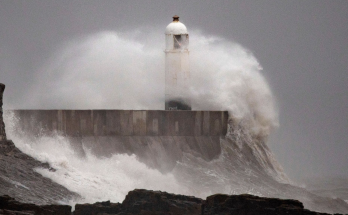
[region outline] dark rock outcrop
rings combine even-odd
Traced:
[[[142,189],[135,189],[137,190],[130,191],[123,202],[122,207],[125,213],[132,214],[165,214],[172,215],[176,214],[187,215],[201,215],[201,205],[203,201],[202,199],[190,196],[170,194],[166,192],[154,191],[150,191]]]
[[[117,203],[115,204],[109,202],[105,202],[92,204],[77,204],[75,208],[74,215],[95,215],[104,213],[107,214],[116,214],[129,215],[133,214],[146,215],[174,215],[178,214],[183,215],[201,215],[201,205],[203,201],[202,199],[194,197],[181,195],[170,194],[166,192],[156,191],[150,191],[142,189],[136,189],[129,192],[122,204]]]
[[[5,125],[3,119],[3,111],[2,107],[3,103],[3,93],[5,89],[5,85],[1,83],[0,84],[0,141],[6,140]]]
[[[88,215],[107,214],[119,214],[117,213],[121,212],[121,204],[119,203],[112,203],[109,201],[105,201],[107,202],[97,202],[93,204],[76,204],[75,207],[74,215]]]
[[[14,144],[14,143],[6,138],[5,127],[3,120],[2,100],[5,87],[5,85],[0,83],[0,195],[8,195],[22,202],[40,204],[55,204],[78,196],[77,194],[70,191],[49,179],[42,176],[33,169],[38,168],[45,168],[51,171],[56,171],[50,167],[48,163],[43,163],[20,151]],[[45,193],[45,197],[41,195]]]
[[[8,195],[15,198],[19,201],[28,203],[43,204],[56,204],[63,201],[68,202],[71,198],[79,196],[77,194],[70,191],[64,187],[54,182],[50,179],[44,177],[34,170],[37,168],[42,168],[47,169],[50,171],[56,171],[48,165],[50,164],[41,162],[20,151],[11,140],[0,141],[0,195]]]
[[[273,198],[267,198],[250,195],[230,195],[218,194],[210,196],[205,200],[199,198],[180,195],[170,194],[165,192],[155,191],[150,191],[141,189],[137,189],[129,192],[122,204],[116,203],[104,202],[92,204],[76,204],[74,215],[90,215],[107,214],[130,215],[136,214],[149,215],[196,215],[225,215],[229,214],[240,215],[297,215],[326,215],[326,213],[319,213],[310,211],[305,209],[302,203],[296,200],[285,200]]]
[[[280,215],[284,214],[291,215],[305,215],[326,214],[324,213],[318,213],[309,211],[305,209],[302,203],[296,200],[285,200],[273,198],[267,198],[244,194],[245,195],[231,195],[217,194],[208,197],[202,206],[203,215],[230,214],[242,215],[246,214],[269,215]]]
[[[77,204],[73,213],[75,215],[227,215],[231,214],[236,215],[329,215],[327,214],[314,212],[304,209],[303,204],[296,200],[285,200],[273,198],[267,198],[244,194],[245,195],[230,195],[218,194],[210,196],[205,200],[198,198],[189,196],[170,194],[165,192],[144,190],[145,189],[136,189],[129,192],[122,204],[118,203],[104,202],[99,202],[92,204]],[[19,203],[9,196],[0,196],[0,214],[28,214],[26,215],[36,214],[40,215],[53,214],[61,215],[70,214],[71,207],[62,205],[51,205],[39,206],[32,204]]]
[[[0,196],[0,214],[4,214],[33,215],[46,215],[50,214],[61,215],[71,215],[71,206],[65,205],[44,205],[40,206],[33,204],[28,204],[19,202],[12,198],[6,195],[4,196]]]

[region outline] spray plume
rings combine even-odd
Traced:
[[[139,31],[127,33],[108,32],[100,33],[70,42],[53,56],[49,62],[36,74],[40,83],[35,83],[29,91],[27,108],[48,109],[164,109],[164,36],[162,32],[139,33]],[[16,128],[15,117],[8,112],[6,120],[9,136],[22,151],[54,167],[57,171],[53,172],[43,169],[35,170],[45,176],[80,194],[84,198],[73,201],[84,202],[93,202],[108,199],[115,202],[122,201],[127,191],[137,188],[164,190],[175,193],[203,196],[232,188],[230,183],[238,181],[245,176],[243,167],[233,166],[229,157],[230,145],[221,142],[222,152],[219,158],[211,163],[185,155],[182,162],[171,173],[163,174],[156,170],[147,167],[133,156],[116,154],[108,158],[97,158],[85,148],[86,156],[82,158],[72,149],[67,138],[57,135],[50,137],[44,135],[30,139],[26,134],[21,135]],[[194,31],[190,39],[190,56],[191,88],[184,94],[192,100],[194,110],[228,110],[233,123],[237,124],[243,131],[234,136],[247,133],[246,135],[266,137],[278,122],[277,113],[270,89],[260,72],[261,68],[254,56],[240,45],[216,37],[204,36],[199,32]],[[197,180],[211,178],[211,183],[197,183],[197,187],[184,185],[185,181],[180,180],[186,169],[199,171]],[[240,150],[239,159],[244,159],[242,151],[244,147],[250,147],[254,150],[253,154],[260,154],[260,160],[267,160],[267,155],[257,150],[251,139],[250,146],[234,146],[236,151]],[[249,184],[239,185],[233,188],[239,192],[249,192]],[[236,169],[243,168],[241,176],[232,174]],[[258,170],[251,166],[248,175]],[[216,185],[215,181],[225,181]],[[230,134],[237,131],[230,129]]]
[[[51,59],[37,74],[37,79],[41,83],[34,84],[29,96],[27,108],[44,109],[164,109],[164,35],[160,32],[141,33],[137,31],[130,33],[103,32],[81,39],[72,41],[54,55]],[[266,137],[272,128],[278,125],[278,115],[270,89],[260,72],[261,67],[253,55],[247,50],[238,44],[219,38],[211,36],[206,36],[195,30],[191,35],[190,42],[190,60],[191,82],[190,91],[185,92],[185,96],[189,97],[195,110],[227,110],[236,122],[241,121],[247,124],[252,132]]]

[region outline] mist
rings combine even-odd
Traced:
[[[63,44],[61,48],[55,52],[36,74],[36,81],[28,91],[28,99],[26,105],[28,109],[131,109],[135,110],[164,109],[164,33],[159,31],[138,29],[130,32],[122,32],[108,31],[100,32],[80,38],[76,38]],[[190,61],[191,83],[190,90],[184,94],[191,99],[194,110],[227,110],[235,121],[242,121],[249,126],[251,131],[262,136],[267,136],[273,128],[278,127],[278,112],[270,88],[261,73],[262,68],[252,53],[237,43],[228,41],[220,37],[203,35],[200,31],[194,30],[190,32]]]
[[[183,186],[178,183],[173,174],[163,174],[158,170],[150,168],[138,160],[135,154],[130,155],[124,154],[115,154],[110,157],[99,157],[92,153],[88,147],[83,148],[84,154],[82,155],[72,145],[68,137],[57,134],[46,135],[42,133],[36,137],[18,129],[18,118],[11,112],[5,113],[5,120],[7,127],[7,134],[21,151],[44,163],[48,163],[54,171],[42,168],[35,168],[34,170],[43,176],[49,178],[57,183],[80,195],[73,199],[63,199],[63,204],[69,204],[73,206],[77,203],[92,202],[110,200],[114,202],[122,202],[129,191],[138,188],[144,188],[154,190],[165,190],[172,193],[191,194]]]
[[[150,168],[138,160],[136,155],[122,154],[114,154],[110,157],[96,157],[82,142],[84,157],[79,156],[67,138],[58,135],[33,137],[19,134],[12,122],[15,117],[6,115],[6,121],[10,131],[9,137],[13,139],[19,149],[43,162],[47,162],[57,171],[53,172],[46,169],[35,169],[38,173],[81,195],[81,199],[70,200],[74,202],[92,202],[109,199],[115,202],[122,201],[128,191],[135,188],[153,189],[189,195],[195,195],[203,198],[214,193],[224,193],[235,194],[248,193],[257,195],[299,199],[312,208],[326,208],[317,204],[312,204],[305,195],[300,196],[289,188],[286,193],[275,187],[291,183],[265,142],[274,128],[278,127],[278,108],[269,86],[262,74],[262,67],[251,52],[239,44],[220,37],[207,35],[193,29],[190,33],[190,64],[191,80],[190,89],[184,94],[192,103],[193,110],[220,110],[229,112],[229,130],[225,140],[220,139],[221,154],[212,161],[206,161],[189,153],[185,153],[181,161],[177,162],[173,171],[165,174],[155,169]],[[104,31],[67,41],[55,52],[36,74],[36,82],[28,89],[26,106],[31,109],[106,109],[159,110],[164,109],[164,33],[157,31],[140,29],[128,32]]]
[[[35,81],[27,91],[26,109],[111,109],[156,110],[164,109],[164,55],[164,33],[151,29],[138,29],[128,32],[105,31],[69,40],[62,44],[36,73]],[[192,164],[185,161],[176,167],[175,171],[164,174],[157,170],[148,167],[137,159],[136,155],[115,154],[110,157],[97,157],[87,148],[83,148],[84,153],[82,157],[72,146],[68,138],[58,135],[42,135],[33,137],[18,130],[15,116],[9,112],[5,117],[8,135],[20,150],[43,162],[47,162],[57,171],[53,172],[46,169],[35,169],[38,173],[49,178],[81,196],[81,199],[70,200],[74,202],[92,202],[109,199],[115,202],[122,201],[129,190],[136,188],[144,188],[204,197],[215,192],[221,192],[227,188],[231,190],[231,182],[224,179],[234,167],[227,165],[230,161],[224,157],[226,152],[220,155],[218,161],[211,163],[199,159]],[[261,73],[262,68],[251,52],[237,43],[215,36],[204,35],[200,31],[194,30],[190,32],[190,64],[191,82],[189,90],[182,95],[191,99],[193,110],[219,110],[228,111],[231,121],[243,129],[243,134],[238,130],[236,136],[247,135],[267,137],[273,128],[278,126],[278,112],[270,88]],[[203,179],[211,178],[210,171],[218,172],[216,180],[224,182],[216,185],[213,181],[204,183],[206,187],[189,186],[178,178],[190,166],[222,166],[222,170],[205,170],[196,177]],[[249,185],[233,188],[234,192],[253,192]],[[274,159],[273,165],[278,166],[281,180],[287,180],[281,168]],[[261,194],[255,190],[254,194]],[[240,142],[239,148],[243,148]]]

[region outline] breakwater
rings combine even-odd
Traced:
[[[227,131],[227,127],[228,115],[227,111],[174,111],[152,110],[12,110],[20,121],[21,129],[35,133],[43,131],[48,132],[56,131],[66,136],[76,137],[81,136],[224,136]]]
[[[228,116],[228,111],[174,111],[152,110],[12,110],[18,121],[16,127],[27,135],[41,136],[42,135],[60,135],[66,137],[77,152],[84,153],[87,148],[93,153],[98,156],[110,157],[114,154],[135,154],[139,160],[151,167],[164,172],[170,171],[175,167],[176,163],[182,159],[184,153],[193,154],[208,161],[218,157],[221,153],[220,140],[227,134]]]
[[[232,194],[250,193],[269,197],[294,198],[304,202],[305,207],[312,210],[328,212],[347,212],[347,204],[339,199],[330,199],[314,195],[304,189],[287,184],[288,179],[265,142],[246,133],[227,116],[227,112],[181,111],[141,111],[107,110],[17,110],[13,111],[5,111],[7,134],[18,145],[19,149],[48,164],[40,168],[29,166],[29,170],[23,170],[22,166],[28,166],[28,159],[19,151],[1,150],[7,154],[2,161],[4,178],[0,178],[3,194],[12,192],[11,196],[32,202],[32,195],[40,196],[34,200],[42,203],[41,196],[48,196],[44,201],[49,202],[62,194],[66,196],[65,191],[48,183],[38,183],[37,177],[41,174],[42,180],[47,178],[78,194],[83,198],[80,202],[92,202],[108,199],[115,201],[121,201],[129,190],[136,188],[144,188],[156,190],[164,190],[172,192],[198,196],[203,198],[214,193],[225,193]],[[224,124],[225,120],[228,127],[226,137]],[[189,129],[188,133],[181,133],[183,128]],[[22,177],[27,172],[35,175]],[[11,159],[23,159],[20,163]],[[6,167],[11,165],[11,171]]]

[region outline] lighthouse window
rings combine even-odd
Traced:
[[[181,35],[174,35],[174,49],[181,49],[182,47],[182,39]]]

